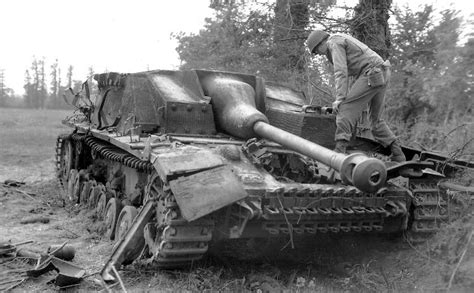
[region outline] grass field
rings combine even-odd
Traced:
[[[0,181],[7,179],[24,180],[28,182],[40,180],[54,176],[54,155],[56,139],[57,135],[68,130],[68,128],[60,123],[72,111],[58,110],[16,109],[10,108],[0,108]]]

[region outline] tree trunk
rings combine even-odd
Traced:
[[[274,11],[275,13],[275,17],[273,27],[273,40],[276,57],[280,66],[284,68],[291,68],[296,69],[300,72],[304,72],[305,65],[303,56],[305,48],[304,47],[304,43],[307,34],[306,29],[309,22],[309,11],[308,7],[311,0],[277,0]]]
[[[379,54],[383,59],[387,59],[390,55],[391,44],[390,35],[390,31],[388,23],[389,15],[389,10],[393,0],[359,0],[359,4],[354,9],[354,16],[350,23],[350,30],[354,37],[355,37],[366,44],[373,50]]]

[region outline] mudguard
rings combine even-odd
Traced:
[[[400,176],[410,178],[415,178],[423,176],[423,169],[428,168],[434,168],[434,162],[420,161],[405,161],[407,162],[398,163],[390,162],[390,166],[387,169],[387,178],[394,178]]]
[[[182,175],[208,169],[209,169],[224,165],[224,161],[220,156],[215,154],[208,150],[191,147],[182,147],[184,148],[175,149],[171,152],[161,153],[151,153],[151,160],[157,172],[162,180],[166,182],[169,176]]]
[[[193,221],[221,208],[229,205],[248,196],[238,178],[227,165],[215,168],[200,172],[189,176],[183,177],[170,181],[170,186],[173,193],[180,208],[183,217],[188,221]]]

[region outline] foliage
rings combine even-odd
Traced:
[[[392,32],[393,40],[393,69],[392,84],[388,101],[388,116],[393,125],[397,126],[405,142],[431,150],[454,150],[462,148],[466,153],[472,153],[474,132],[472,131],[473,91],[474,39],[470,39],[463,45],[459,45],[462,19],[458,15],[457,11],[449,9],[440,12],[440,21],[435,24],[433,20],[436,16],[432,7],[427,4],[422,10],[415,12],[406,7],[402,10],[394,9],[397,22]]]
[[[227,4],[213,5],[215,12],[213,17],[207,18],[204,28],[197,34],[176,33],[172,36],[178,41],[177,51],[183,63],[181,69],[199,68],[239,72],[258,75],[263,77],[267,80],[278,82],[295,88],[304,89],[310,101],[316,103],[329,102],[328,95],[331,78],[325,70],[328,66],[327,62],[321,59],[313,63],[304,49],[304,42],[312,25],[319,24],[324,20],[332,19],[327,16],[327,10],[334,1],[284,0],[279,0],[273,3],[255,3],[231,1]]]
[[[272,44],[271,35],[272,27],[270,10],[260,10],[248,11],[243,8],[243,4],[230,4],[216,9],[214,18],[207,18],[204,28],[200,31],[198,35],[180,33],[173,36],[180,42],[177,50],[181,60],[184,61],[182,69],[193,68],[205,68],[218,70],[243,72],[251,74],[267,74],[271,75],[279,73],[265,70],[270,67],[265,65],[274,60],[274,55],[271,49]]]
[[[0,69],[0,107],[6,106],[5,105],[7,100],[11,94],[11,89],[7,88],[4,81],[5,79],[5,70],[1,68]]]
[[[382,58],[387,59],[390,54],[391,41],[388,21],[389,17],[389,10],[393,0],[360,0],[358,5],[354,6],[354,16],[350,22],[350,26],[352,35],[366,44],[373,50],[379,54]]]

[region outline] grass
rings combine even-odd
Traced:
[[[24,109],[0,108],[0,144],[1,153],[0,158],[3,164],[14,164],[25,165],[34,164],[52,158],[54,154],[54,149],[57,135],[68,130],[68,128],[60,123],[71,111],[59,110],[46,110]]]
[[[0,180],[11,179],[26,180],[31,176],[31,181],[37,180],[49,173],[54,172],[54,158],[56,138],[58,134],[72,130],[60,123],[72,111],[60,110],[0,108]]]

